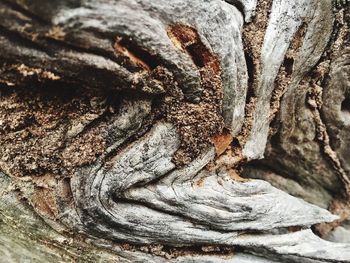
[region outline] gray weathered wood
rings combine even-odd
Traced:
[[[180,262],[350,262],[350,245],[342,236],[350,230],[346,221],[350,219],[349,140],[350,115],[349,96],[349,1],[226,0],[167,1],[163,0],[70,0],[58,1],[0,0],[0,260],[44,262],[105,262],[118,260],[124,262]],[[316,230],[334,242],[322,239],[309,229],[320,222]]]

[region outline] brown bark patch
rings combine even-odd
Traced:
[[[68,168],[82,167],[82,166],[93,163],[100,154],[104,153],[106,147],[105,140],[105,136],[102,136],[106,133],[103,126],[96,127],[92,128],[88,133],[84,133],[75,140],[63,151],[62,156],[64,166]]]
[[[236,170],[230,169],[228,172],[228,174],[230,177],[232,179],[239,182],[244,182],[248,181],[248,179],[242,178]]]
[[[129,251],[140,251],[154,255],[163,257],[167,259],[170,259],[187,256],[204,255],[214,255],[224,259],[228,259],[233,257],[235,252],[237,251],[237,248],[230,246],[224,246],[206,245],[202,246],[180,247],[176,247],[166,246],[158,244],[142,246],[127,244],[121,244],[121,249]]]
[[[168,34],[174,45],[190,56],[197,67],[201,77],[201,84],[203,91],[200,101],[196,104],[185,100],[182,93],[178,90],[169,90],[166,96],[161,99],[160,106],[161,116],[176,126],[181,138],[181,143],[180,148],[176,153],[174,157],[174,162],[180,166],[189,163],[211,144],[211,138],[222,132],[224,125],[222,114],[222,100],[223,96],[220,64],[218,58],[202,42],[196,30],[186,25],[181,25],[177,24],[169,27]]]
[[[173,42],[176,47],[181,47],[192,59],[196,66],[200,68],[207,67],[211,68],[215,74],[220,74],[220,65],[218,60],[216,56],[212,54],[208,48],[203,44],[197,32],[194,28],[184,25],[176,24],[178,25],[170,26],[168,30],[168,34],[170,38]]]
[[[55,197],[53,189],[49,189],[42,187],[35,186],[35,190],[32,196],[31,197],[31,202],[34,208],[41,214],[51,219],[55,219],[58,215],[58,211]]]
[[[72,87],[42,87],[38,85],[30,88],[23,87],[5,88],[1,89],[0,114],[0,169],[12,176],[21,176],[41,175],[49,173],[60,175],[64,174],[65,170],[75,165],[82,165],[94,161],[97,155],[102,153],[104,143],[101,137],[103,133],[102,128],[88,129],[83,129],[106,111],[105,105],[101,105],[95,102],[104,99],[102,94],[96,94],[87,90],[72,89]],[[76,130],[73,144],[67,133],[76,123],[80,124],[82,135]],[[67,146],[71,156],[61,156],[62,152]],[[90,119],[91,115],[95,118]]]
[[[331,223],[325,223],[317,224],[314,228],[314,229],[319,236],[324,237],[334,229],[339,226],[346,220],[350,219],[350,208],[349,210],[350,205],[350,201],[347,199],[334,199],[334,200],[328,209],[330,212],[339,216],[339,219]]]
[[[201,178],[199,179],[195,181],[194,181],[192,186],[195,188],[195,187],[199,188],[204,186],[205,184],[205,178]]]
[[[224,131],[223,133],[219,135],[215,135],[212,139],[212,141],[215,147],[217,157],[218,156],[219,156],[225,152],[226,150],[230,145],[233,139],[233,138],[229,131],[225,130]]]

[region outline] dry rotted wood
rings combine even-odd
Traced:
[[[350,244],[324,241],[309,229],[317,223],[316,232],[334,241],[341,240],[333,229],[342,223],[342,231],[350,231],[348,226],[350,201],[349,158],[349,3],[345,1],[228,0],[192,1],[139,0],[59,1],[0,0],[0,232],[0,258],[13,261],[64,262],[76,261],[169,262],[350,262]]]

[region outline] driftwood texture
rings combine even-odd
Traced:
[[[350,147],[350,55],[349,38],[350,5],[348,1],[310,0],[306,1],[268,0],[173,0],[53,0],[0,0],[0,261],[9,262],[337,262],[350,262]]]

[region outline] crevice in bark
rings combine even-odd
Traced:
[[[53,52],[49,49],[46,48],[42,45],[36,42],[30,41],[32,40],[26,37],[25,37],[18,32],[16,31],[9,30],[1,25],[0,26],[0,35],[4,36],[5,38],[14,42],[13,45],[18,46],[23,46],[32,49],[41,51],[49,55],[53,55]]]
[[[211,144],[212,137],[221,133],[224,127],[223,117],[221,116],[222,108],[222,99],[223,95],[220,64],[217,57],[204,45],[195,29],[186,25],[176,24],[169,27],[167,32],[174,45],[185,52],[192,58],[193,62],[198,68],[201,78],[201,84],[203,91],[200,101],[193,103],[184,100],[182,94],[173,89],[173,96],[165,96],[161,105],[161,111],[166,120],[174,124],[179,132],[181,139],[180,149],[175,153],[174,162],[179,166],[189,163]]]
[[[350,180],[348,175],[343,168],[340,160],[331,145],[330,137],[327,130],[327,127],[324,122],[322,117],[321,110],[323,102],[322,99],[322,88],[325,84],[329,76],[329,61],[325,60],[332,54],[327,54],[327,57],[322,59],[311,74],[313,77],[310,83],[311,87],[307,97],[307,102],[313,115],[316,126],[317,138],[320,144],[320,148],[322,149],[322,153],[332,166],[336,175],[342,183],[343,188],[338,197],[335,198],[329,208],[330,211],[335,214],[340,216],[340,219],[330,223],[325,223],[319,224],[314,227],[314,231],[321,236],[325,236],[336,227],[342,224],[342,222],[346,220],[350,217],[350,213],[349,209],[350,205]],[[332,45],[336,42],[332,42]]]
[[[295,33],[290,45],[287,51],[274,83],[274,87],[271,98],[270,103],[270,114],[269,118],[270,124],[270,137],[272,133],[276,133],[276,122],[274,125],[274,121],[279,110],[281,105],[281,101],[290,84],[291,84],[294,67],[295,56],[298,54],[302,45],[307,28],[307,23],[303,22]]]
[[[337,154],[332,148],[331,138],[328,133],[327,128],[323,119],[321,111],[323,102],[322,95],[324,84],[325,86],[329,78],[330,64],[331,60],[338,54],[343,45],[346,45],[346,37],[349,33],[348,21],[347,23],[345,18],[349,16],[345,12],[349,12],[349,4],[347,7],[339,9],[335,14],[335,18],[333,27],[334,31],[320,60],[314,68],[306,79],[310,84],[310,89],[307,95],[307,103],[312,111],[317,129],[317,138],[319,141],[323,153],[328,159],[334,168],[334,170],[339,179],[343,184],[343,191],[342,195],[348,200],[350,199],[350,180],[342,166],[341,162],[337,156]]]
[[[257,97],[256,96],[255,91],[260,79],[261,71],[261,49],[263,45],[264,38],[269,19],[269,15],[272,5],[272,0],[264,0],[258,2],[255,16],[252,21],[243,27],[242,36],[243,43],[248,75],[248,87],[246,96],[245,113],[243,124],[240,132],[236,137],[232,139],[232,144],[227,148],[226,152],[215,161],[215,163],[209,165],[209,169],[232,169],[240,174],[241,167],[246,161],[242,154],[243,148],[249,137],[253,121],[253,115],[256,108]]]
[[[253,168],[260,171],[260,170],[264,172],[271,172],[276,174],[284,178],[286,178],[292,180],[297,181],[297,179],[294,175],[289,173],[286,169],[283,169],[278,161],[273,163],[273,164],[269,162],[262,160],[254,160],[250,162],[245,164],[242,168],[242,170],[249,168]],[[245,174],[248,176],[242,176],[245,178],[249,178],[249,174]]]
[[[263,44],[264,38],[268,23],[269,18],[269,14],[272,6],[272,0],[266,0],[262,1],[259,1],[256,10],[256,14],[252,21],[244,26],[242,33],[242,38],[244,47],[247,66],[249,79],[248,80],[248,87],[246,99],[245,118],[241,131],[237,138],[239,141],[242,148],[245,144],[249,136],[253,119],[253,112],[255,111],[256,97],[255,91],[260,79],[261,71],[261,51]]]
[[[119,37],[118,36],[114,45],[114,49],[119,53],[127,57],[133,63],[140,66],[141,67],[145,70],[148,71],[154,70],[156,67],[160,65],[159,59],[155,56],[150,54],[150,53],[136,45],[136,44],[126,38]]]
[[[104,63],[108,66],[109,60],[118,63],[123,64],[120,58],[113,53],[113,48],[106,50],[96,47],[86,47],[78,41],[74,42],[68,35],[67,40],[65,34],[59,26],[50,27],[48,24],[39,24],[32,21],[19,20],[18,24],[9,25],[7,21],[14,19],[11,15],[5,12],[0,27],[1,31],[0,35],[4,35],[6,42],[2,43],[4,46],[11,45],[28,48],[34,52],[39,51],[43,52],[49,56],[43,66],[38,64],[38,58],[32,59],[28,59],[28,61],[19,61],[16,56],[9,56],[8,63],[22,63],[32,64],[38,67],[56,68],[57,59],[65,54],[69,54],[66,63],[69,67],[71,63],[77,63],[76,58],[70,58],[70,54],[85,56],[94,55],[102,59],[107,59]],[[140,75],[135,77],[134,83],[129,84],[129,88],[140,89],[145,88],[145,92],[156,93],[163,92],[159,86],[158,75],[155,73],[146,76]],[[98,88],[101,88],[101,83],[107,83],[109,78],[111,83],[116,82],[115,78],[117,73],[111,72],[107,69],[96,69],[99,73],[97,82],[99,82]],[[78,73],[70,72],[67,68],[67,72],[64,72],[63,81],[75,83],[78,85],[83,85],[83,81],[75,76]],[[89,71],[91,66],[89,62],[77,67],[81,73],[83,72],[87,75],[93,75]],[[4,79],[0,82],[7,84],[16,83],[16,75],[12,79],[3,74]],[[154,63],[159,64],[160,60],[155,56],[149,55],[154,59]],[[126,70],[121,69],[122,74],[127,74]],[[123,81],[120,79],[120,86],[123,86]],[[94,83],[89,82],[88,86]],[[142,55],[147,55],[145,51]],[[114,78],[112,82],[111,74]],[[25,50],[22,52],[29,52]],[[12,43],[6,43],[10,41]],[[29,85],[31,83],[25,83]]]
[[[249,103],[254,96],[255,98],[255,91],[253,86],[254,84],[254,78],[256,78],[256,74],[254,60],[250,54],[251,53],[245,52],[245,58],[247,67],[248,79],[248,87],[246,97],[246,104],[250,104]]]
[[[331,163],[333,167],[335,172],[343,184],[344,189],[343,190],[346,197],[349,198],[350,196],[350,180],[348,176],[343,168],[339,159],[336,152],[332,148],[330,144],[330,138],[320,112],[322,105],[322,85],[315,84],[313,80],[311,84],[311,89],[308,95],[307,102],[313,114],[315,123],[317,128],[317,138],[320,142],[323,153],[328,158]]]
[[[151,254],[156,256],[160,256],[166,259],[175,259],[179,257],[185,256],[206,255],[214,255],[219,257],[223,257],[223,258],[232,256],[236,253],[243,250],[238,247],[228,246],[206,245],[201,246],[201,245],[196,246],[184,247],[183,248],[179,247],[173,247],[165,245],[158,244],[152,245],[143,245],[121,244],[121,249],[128,251],[139,251]]]
[[[324,118],[322,115],[322,87],[327,85],[329,70],[329,66],[332,60],[336,58],[337,54],[342,47],[346,46],[344,39],[344,19],[341,13],[345,10],[339,10],[336,14],[331,37],[320,60],[318,61],[316,66],[303,78],[299,85],[310,89],[307,95],[306,103],[311,110],[316,128],[316,139],[320,147],[320,154],[326,161],[339,179],[343,187],[340,193],[335,193],[335,190],[325,187],[335,198],[329,208],[332,213],[339,215],[341,219],[331,223],[322,224],[315,227],[315,232],[321,236],[324,236],[334,228],[339,225],[350,216],[348,212],[350,207],[348,198],[349,184],[349,178],[343,167],[341,162],[332,146],[332,139],[328,133]],[[279,140],[281,135],[278,132],[279,120],[275,116],[270,125],[270,145],[273,156],[283,156],[284,152]],[[294,47],[297,50],[303,44],[294,37],[290,47]],[[302,37],[303,27],[306,26],[305,22],[296,34]],[[282,167],[278,169],[278,174],[288,169]],[[268,160],[276,167],[278,167],[274,159]],[[295,178],[298,183],[303,179]],[[284,173],[283,176],[289,178]]]
[[[13,1],[4,0],[0,0],[0,2],[1,2],[6,5],[11,9],[16,11],[24,15],[34,21],[43,25],[48,24],[49,24],[49,21],[44,20],[43,18],[39,16],[34,14],[28,10],[24,8],[17,3]]]
[[[195,29],[188,26],[184,25],[177,24],[177,25],[170,26],[168,30],[168,34],[170,38],[173,42],[175,46],[180,47],[191,57],[195,65],[199,68],[203,68],[207,67],[211,69],[215,75],[220,75],[221,71],[219,62],[216,56],[210,52],[209,48],[204,45]]]
[[[350,97],[348,98],[346,98],[342,101],[341,106],[341,111],[345,114],[343,115],[349,116],[350,112]]]

